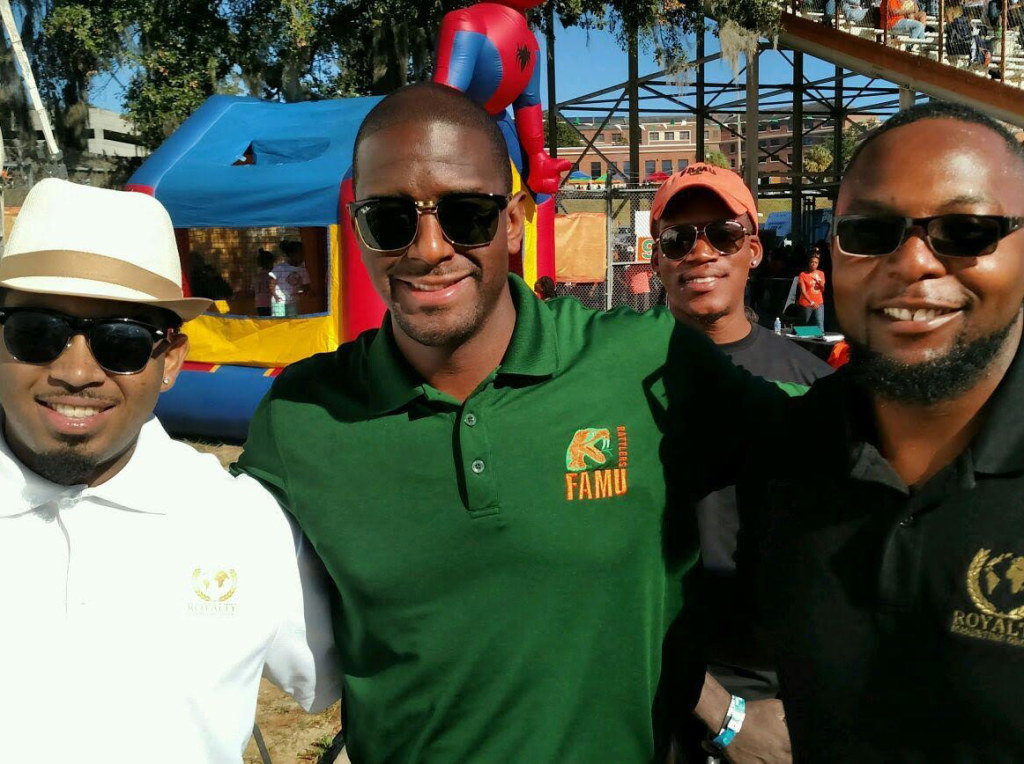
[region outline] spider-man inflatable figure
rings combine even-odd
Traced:
[[[527,184],[535,194],[554,194],[558,189],[561,173],[570,169],[572,163],[550,157],[544,149],[544,129],[540,95],[539,45],[525,18],[525,10],[542,4],[545,0],[502,0],[480,3],[469,8],[449,13],[443,18],[437,51],[438,59],[434,80],[467,93],[496,117],[500,117],[511,104],[514,108],[517,134],[528,163]]]

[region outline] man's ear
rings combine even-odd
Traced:
[[[752,269],[758,267],[761,262],[763,254],[763,247],[759,239],[756,235],[751,235],[749,241],[751,256],[750,266]]]
[[[166,392],[173,387],[185,361],[190,347],[188,338],[186,334],[176,333],[171,340],[169,348],[163,353],[162,357],[164,362],[160,388],[161,392]]]
[[[506,208],[507,225],[506,230],[508,253],[520,252],[523,244],[525,229],[525,212],[523,208],[523,202],[526,194],[522,191],[513,195]]]

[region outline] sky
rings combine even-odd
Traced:
[[[610,32],[562,28],[559,24],[556,34],[556,97],[559,102],[623,82],[628,78],[627,56]],[[130,79],[130,72],[122,70],[113,75],[99,75],[93,83],[92,102],[96,106],[120,112],[124,87]],[[791,82],[792,70],[777,52],[767,51],[761,55],[761,82]],[[834,68],[825,62],[805,56],[805,75],[811,79],[830,75]],[[705,67],[708,80],[725,81],[733,76],[727,65],[716,63]],[[641,76],[661,70],[650,53],[641,51],[639,70]],[[709,33],[704,47],[710,52],[718,49],[717,41]],[[546,40],[540,35],[541,61],[546,61]],[[546,79],[542,88],[543,105],[547,108]],[[695,41],[690,50],[690,56],[695,56]]]

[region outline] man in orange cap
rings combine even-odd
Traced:
[[[655,246],[651,261],[665,286],[668,306],[676,319],[700,329],[737,364],[754,374],[776,382],[790,394],[801,395],[814,380],[831,372],[829,367],[810,353],[750,320],[745,310],[744,294],[749,274],[762,260],[762,246],[758,238],[758,215],[755,200],[737,173],[700,162],[672,175],[656,192],[651,215]],[[709,495],[697,505],[705,586],[705,607],[710,617],[709,672],[696,714],[715,735],[732,697],[744,697],[747,716],[743,731],[728,750],[733,760],[742,760],[742,754],[752,754],[761,760],[775,761],[788,755],[789,742],[775,674],[743,665],[741,645],[752,641],[749,610],[736,606],[735,557],[739,519],[735,489],[731,487]],[[708,731],[695,721],[692,737],[682,743],[693,754]]]

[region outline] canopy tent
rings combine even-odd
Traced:
[[[350,165],[357,130],[367,113],[381,98],[373,97],[285,104],[230,96],[213,96],[138,169],[128,188],[153,194],[167,207],[176,228],[303,226],[326,226],[338,223],[339,184]]]
[[[647,176],[647,182],[652,183],[662,183],[670,177],[667,173],[658,171]]]

